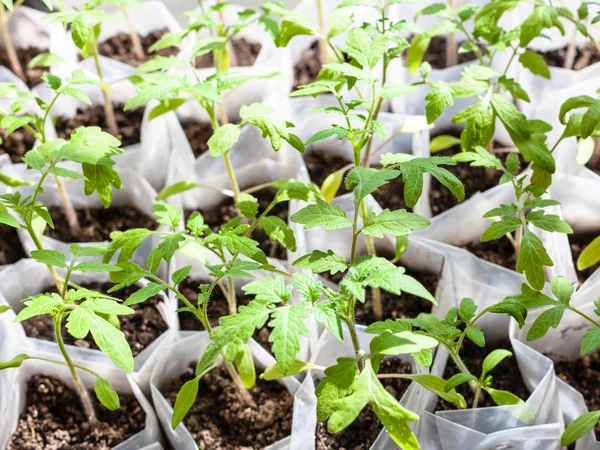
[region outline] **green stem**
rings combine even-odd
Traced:
[[[97,47],[97,43],[94,39],[90,46],[92,49],[92,54],[97,72],[101,85],[101,89],[103,97],[106,122],[109,132],[114,136],[118,136],[118,128],[112,105],[109,98],[108,94],[105,89],[105,84]]]
[[[577,314],[588,321],[595,326],[599,328],[600,328],[600,323],[599,323],[588,316],[584,313],[569,305],[566,308],[573,312]]]
[[[231,161],[229,154],[229,150],[223,154],[223,156],[227,171],[234,198],[234,202],[237,203],[240,194],[240,190]]]

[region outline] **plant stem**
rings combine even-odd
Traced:
[[[451,32],[447,34],[446,53],[446,57],[447,67],[454,67],[457,63],[457,54],[455,36],[455,32]],[[454,0],[448,0],[448,4],[451,10],[453,17],[455,14],[455,9]]]
[[[319,24],[319,29],[322,37],[319,43],[320,61],[323,65],[328,63],[328,54],[327,33],[323,8],[322,0],[316,0]]]
[[[588,316],[584,313],[574,308],[569,305],[570,306],[567,306],[568,309],[577,314],[591,323],[595,326],[599,328],[600,328],[600,323],[599,323]]]
[[[11,67],[12,71],[23,81],[26,81],[26,79],[21,65],[18,59],[8,28],[8,19],[5,8],[4,4],[0,1],[0,26],[3,38],[4,44]]]
[[[245,385],[242,380],[234,365],[230,362],[226,362],[225,364],[234,383],[237,387],[241,393],[243,397],[246,404],[252,408],[256,408],[257,406]]]
[[[354,315],[354,307],[355,301],[353,301],[351,311],[351,319],[347,320],[346,322],[350,335],[358,366],[358,367],[361,372],[364,368],[364,361],[362,357],[362,352],[360,347],[360,343],[357,335],[356,330]]]
[[[106,121],[108,128],[109,132],[114,136],[118,136],[118,129],[115,117],[113,108],[108,95],[104,88],[105,84],[98,53],[97,44],[94,39],[94,42],[90,46],[92,49],[92,53],[95,65],[97,72],[101,85],[101,89],[103,97],[105,114]]]
[[[134,52],[138,61],[142,61],[144,58],[144,53],[142,45],[139,37],[134,28],[126,8],[125,6],[120,6],[121,9],[125,18],[128,27],[133,49]]]
[[[87,416],[88,422],[92,423],[95,422],[96,418],[93,407],[88,394],[78,375],[75,367],[65,347],[60,330],[61,326],[61,315],[59,314],[54,318],[55,335],[58,346],[63,356],[72,376],[76,388],[81,398],[86,416]]]
[[[576,46],[577,28],[574,28],[573,33],[568,45],[563,66],[563,68],[568,69],[572,69],[574,62],[576,50]]]
[[[224,161],[227,169],[228,175],[233,193],[234,202],[237,203],[240,194],[240,190],[230,157],[229,156],[229,150],[223,154]]]
[[[229,314],[232,315],[236,314],[237,310],[236,298],[235,287],[235,283],[232,277],[228,277],[227,279],[228,291],[228,298]]]
[[[69,226],[73,232],[78,232],[80,229],[80,227],[78,219],[77,214],[67,193],[65,187],[63,183],[58,176],[54,176],[57,185],[57,189],[61,198],[64,208],[65,213]]]

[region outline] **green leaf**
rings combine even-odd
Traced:
[[[66,268],[66,259],[65,255],[57,251],[53,250],[48,250],[45,249],[41,250],[33,250],[31,253],[31,257],[37,261],[44,264],[56,267],[62,268]]]
[[[416,87],[409,84],[398,84],[386,83],[382,88],[380,95],[380,97],[385,98],[395,98],[414,92],[416,89]]]
[[[313,310],[314,316],[316,321],[321,324],[335,337],[341,342],[344,340],[341,320],[336,310],[336,306],[334,302],[320,301]]]
[[[338,170],[328,175],[323,182],[320,191],[322,196],[327,203],[331,203],[337,194],[344,178],[345,170]]]
[[[243,345],[238,353],[235,358],[235,365],[241,378],[244,385],[247,389],[251,389],[254,387],[256,380],[256,375],[254,361],[248,345]]]
[[[153,59],[149,60],[138,66],[135,70],[135,72],[140,73],[146,72],[165,71],[172,68],[183,67],[187,65],[185,60],[176,56],[170,56],[166,57],[157,55]]]
[[[600,122],[600,102],[596,102],[587,109],[582,118],[581,125],[581,137],[586,138],[592,135]]]
[[[466,323],[470,321],[474,317],[476,312],[478,308],[473,300],[469,298],[463,298],[460,303],[459,314],[462,321]]]
[[[384,233],[396,236],[404,236],[409,234],[413,231],[427,227],[430,223],[428,220],[414,213],[410,213],[403,209],[392,211],[385,209],[378,216],[374,213],[370,213],[362,232],[367,235],[371,235],[377,238],[383,238]]]
[[[508,297],[502,301],[492,306],[487,312],[498,314],[506,314],[512,317],[516,320],[520,327],[524,326],[527,315],[527,310],[525,306],[518,300],[514,298]]]
[[[600,237],[596,237],[587,247],[586,246],[578,258],[577,263],[577,270],[582,271],[593,266],[600,261]]]
[[[365,71],[354,66],[348,63],[329,63],[323,65],[324,68],[336,72],[338,72],[345,77],[354,78],[358,80],[363,80],[366,82],[371,82],[375,79]]]
[[[325,377],[317,386],[315,390],[315,394],[317,398],[317,420],[322,421],[327,420],[333,412],[337,401],[347,395],[351,392],[351,388],[359,373],[355,358],[349,358],[339,357],[335,365],[329,367],[324,371]]]
[[[329,18],[328,23],[328,38],[332,38],[339,35],[343,34],[352,25],[353,15],[353,11],[346,9],[334,9]]]
[[[83,262],[76,265],[73,269],[73,271],[88,272],[117,272],[122,270],[121,268],[115,265],[98,262]]]
[[[136,304],[141,303],[152,297],[159,294],[163,290],[163,286],[156,283],[150,282],[146,286],[130,295],[123,304],[126,306],[130,306]]]
[[[278,47],[286,47],[292,38],[299,35],[313,35],[318,36],[319,32],[311,22],[310,20],[298,14],[286,14],[281,23],[281,31],[276,43]]]
[[[539,290],[543,288],[545,281],[544,270],[543,266],[553,266],[552,260],[546,251],[540,239],[533,233],[526,228],[523,236],[516,266],[516,270],[521,273],[525,273],[527,279],[532,287]]]
[[[173,430],[181,423],[195,402],[198,392],[200,376],[196,376],[184,384],[180,390],[177,396],[173,410],[173,413],[171,421],[171,426]]]
[[[319,367],[303,361],[296,360],[293,364],[288,370],[285,374],[277,363],[267,367],[264,371],[260,376],[260,378],[269,381],[271,381],[283,378],[287,376],[291,376],[305,371],[317,368]]]
[[[259,223],[259,227],[267,233],[271,241],[275,241],[279,242],[287,249],[293,252],[296,251],[296,241],[293,232],[285,222],[280,218],[276,216],[264,216]]]
[[[440,135],[433,138],[430,143],[430,152],[433,154],[453,147],[461,144],[461,139],[454,136],[448,135]]]
[[[537,53],[527,50],[519,56],[519,62],[534,75],[538,75],[546,79],[550,79],[550,72],[548,66],[543,57],[543,56]]]
[[[574,233],[571,227],[557,215],[551,214],[547,214],[542,210],[537,210],[528,214],[527,219],[537,227],[544,230],[552,232],[557,232],[569,234]]]
[[[479,327],[473,325],[466,328],[466,335],[470,341],[483,348],[485,345],[485,337],[482,331]]]
[[[581,347],[581,355],[585,355],[597,349],[600,345],[600,328],[591,328],[586,331],[583,337]]]
[[[296,355],[300,349],[300,336],[310,336],[308,328],[304,325],[303,320],[308,317],[302,305],[295,305],[277,309],[273,312],[269,325],[273,329],[268,340],[273,343],[272,350],[283,373],[286,373],[293,365],[296,359]]]
[[[491,371],[501,362],[508,357],[513,356],[512,352],[504,349],[496,349],[486,356],[482,364],[482,370],[480,378],[481,380],[485,379],[487,374]]]
[[[320,273],[328,271],[334,276],[337,272],[342,272],[347,269],[346,260],[342,257],[336,254],[332,250],[328,250],[326,254],[320,250],[316,250],[311,253],[303,256],[294,261],[292,265],[296,267],[312,269],[313,273]]]
[[[508,233],[514,232],[522,223],[518,218],[511,216],[504,216],[500,221],[496,221],[491,224],[485,231],[481,237],[481,242],[487,242],[499,239],[503,237]]]
[[[501,161],[494,155],[481,146],[475,145],[471,151],[467,151],[454,155],[453,159],[458,162],[469,162],[472,167],[481,167],[494,168],[502,172],[503,168]]]
[[[370,350],[372,354],[395,355],[415,353],[425,349],[430,349],[434,348],[438,345],[438,341],[431,337],[407,331],[403,331],[396,333],[392,333],[387,331],[374,338],[370,344]]]
[[[179,249],[181,242],[185,241],[185,237],[183,236],[182,232],[171,234],[164,236],[158,247],[162,251],[164,260],[169,263],[170,261],[177,250]]]
[[[560,444],[565,447],[569,446],[595,427],[600,419],[600,411],[592,411],[582,415],[573,421],[565,430],[561,438]]]
[[[463,396],[455,391],[454,386],[450,385],[449,384],[452,379],[447,382],[443,379],[437,376],[429,374],[414,374],[407,377],[416,382],[445,400],[454,404],[459,408],[463,409],[467,407],[467,403]],[[469,380],[465,380],[464,382]]]
[[[210,155],[214,158],[218,157],[229,151],[234,144],[238,141],[240,134],[240,126],[233,124],[224,124],[218,128],[210,138],[207,143],[210,151]]]
[[[263,251],[258,248],[258,243],[251,239],[243,236],[235,235],[224,235],[221,239],[223,244],[231,254],[238,252],[257,262],[264,264],[268,263],[267,259]]]
[[[71,36],[73,41],[78,48],[82,50],[85,48],[92,32],[92,28],[84,21],[83,15],[79,14],[72,23],[71,28]]]
[[[1,305],[0,303],[0,314],[1,314],[10,310],[12,310],[12,307],[8,305]]]
[[[196,183],[191,182],[187,181],[181,181],[167,186],[160,191],[155,200],[164,200],[172,196],[192,189],[201,186]]]
[[[469,373],[458,373],[451,377],[445,384],[443,389],[446,393],[454,389],[458,386],[467,382],[472,381],[476,381],[477,379],[475,376]]]
[[[264,277],[266,278],[255,280],[241,287],[246,295],[254,295],[256,301],[276,304],[281,303],[286,304],[291,297],[292,291],[292,286],[285,284],[283,277]]]
[[[51,67],[51,66],[64,63],[63,58],[56,54],[50,53],[42,53],[35,56],[28,64],[28,68],[31,69],[38,67]]]
[[[357,62],[361,67],[366,68],[373,69],[378,62],[383,58],[386,48],[386,39],[382,36],[375,34],[370,34],[365,30],[361,28],[353,28],[348,32],[346,40],[346,45],[341,48],[348,56]],[[346,75],[353,76],[351,74]],[[346,74],[341,70],[342,73]],[[360,77],[355,78],[360,79]]]
[[[354,191],[354,202],[356,206],[368,195],[375,191],[380,187],[386,184],[390,180],[396,178],[399,174],[397,170],[392,170],[356,167],[351,170],[346,178],[345,183],[347,189]]]
[[[25,360],[30,359],[30,356],[26,354],[19,354],[9,361],[4,362],[0,362],[0,370],[3,370],[9,368],[16,368],[20,367]]]
[[[188,101],[188,98],[166,98],[162,100],[150,111],[149,118],[150,121],[167,113],[175,110]]]
[[[451,106],[453,103],[451,87],[443,82],[434,82],[431,86],[431,90],[426,94],[425,99],[428,103],[425,107],[427,122],[430,124],[434,123],[442,114],[446,106]]]
[[[249,219],[256,219],[257,214],[259,209],[258,200],[253,196],[249,194],[245,193],[241,193],[238,197],[237,201],[236,206],[240,211],[243,216]]]
[[[520,47],[525,48],[534,38],[538,37],[543,29],[552,27],[553,26],[562,26],[557,18],[558,14],[556,8],[544,5],[542,6],[536,6],[533,11],[522,23],[520,29]]]
[[[499,390],[487,387],[485,390],[492,398],[497,405],[500,406],[513,405],[524,404],[524,401],[522,399],[508,391],[504,390]]]
[[[352,226],[352,222],[347,218],[345,213],[341,206],[337,205],[333,207],[323,200],[318,199],[317,204],[309,205],[295,213],[289,219],[295,223],[303,224],[305,229],[325,225],[327,232]]]
[[[52,168],[48,171],[54,175],[68,178],[86,180],[88,179],[82,174],[68,169],[57,167]]]
[[[101,404],[111,411],[117,410],[120,406],[119,396],[116,391],[112,389],[111,385],[104,379],[98,375],[96,375],[96,380],[94,386],[94,390],[97,397]]]
[[[94,341],[102,352],[108,356],[113,362],[127,372],[131,372],[134,367],[133,356],[124,334],[105,319],[94,313],[88,312],[86,308],[81,307],[77,309],[82,310],[87,312],[89,323],[89,327]]]

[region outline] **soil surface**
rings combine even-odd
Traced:
[[[283,386],[276,382],[262,380],[257,376],[256,385],[249,392],[258,407],[253,408],[247,406],[238,389],[233,383],[225,367],[221,365],[201,378],[196,401],[184,420],[185,425],[201,449],[222,450],[239,450],[262,449],[288,436],[291,431],[293,408],[293,398]],[[181,386],[187,381],[193,378],[196,365],[192,364],[189,369],[162,392],[173,406]]]
[[[21,259],[27,257],[23,249],[17,234],[17,230],[14,228],[4,224],[0,224],[0,265],[11,264],[16,262]]]
[[[592,156],[589,161],[586,165],[586,167],[598,174],[600,175],[600,146],[596,145]]]
[[[141,45],[144,53],[144,58],[140,61],[133,50],[133,46],[131,38],[128,33],[120,33],[98,44],[99,53],[104,56],[136,67],[149,60],[154,59],[156,55],[165,56],[176,56],[179,50],[175,47],[166,48],[153,53],[149,53],[149,48],[154,44],[165,34],[170,31],[166,28],[155,30],[144,36],[140,36]]]
[[[302,53],[299,61],[294,66],[294,78],[292,91],[297,90],[300,86],[312,83],[317,80],[317,76],[322,68],[322,63],[320,60],[320,44],[319,40],[315,40],[309,48],[305,49]]]
[[[465,201],[477,193],[485,191],[498,185],[503,173],[493,168],[476,167],[472,167],[466,163],[460,163],[454,166],[443,165],[443,167],[458,177],[463,184],[465,189]],[[430,201],[433,216],[440,214],[457,205],[460,203],[454,195],[444,186],[432,176],[431,180]],[[455,153],[461,152],[460,145],[437,153],[434,156],[452,157]],[[496,155],[504,164],[509,153],[499,153]],[[526,169],[528,165],[519,155],[520,161],[520,172]],[[494,150],[503,147],[500,143],[494,142]]]
[[[423,57],[423,62],[428,62],[433,69],[443,69],[447,68],[447,51],[446,36],[434,36],[431,40],[428,48]],[[465,53],[457,53],[457,60],[458,64],[462,64],[468,62],[476,60],[477,56],[475,52],[467,52]],[[463,42],[457,42],[457,51],[460,46]]]
[[[516,358],[513,353],[513,356],[505,359],[493,370],[490,373],[492,377],[492,388],[502,390],[506,390],[526,401],[530,394],[524,382],[520,372]],[[512,348],[508,339],[491,344],[486,343],[484,348],[479,347],[467,339],[465,339],[460,355],[461,358],[471,373],[478,377],[480,377],[482,364],[486,356],[496,349],[506,349],[512,352]],[[474,398],[474,394],[467,383],[457,386],[456,390],[465,397],[468,407],[471,408]],[[443,378],[446,380],[459,372],[453,360],[449,357]],[[492,399],[490,395],[483,390],[479,400],[478,407],[486,407],[497,406]],[[435,410],[455,410],[458,408],[453,404],[440,399]]]
[[[600,372],[600,354],[597,350],[591,353],[574,360],[555,362],[554,366],[556,375],[562,379],[582,394],[589,411],[596,411],[600,409],[600,393],[598,389],[598,375]],[[596,425],[596,434],[600,436],[600,425]]]
[[[573,65],[571,69],[576,70],[580,70],[585,68],[600,61],[600,54],[591,45],[583,48],[576,48]],[[539,52],[549,66],[564,68],[565,60],[568,46],[565,47],[545,52]]]
[[[373,313],[373,293],[372,289],[368,288],[365,295],[366,299],[364,304],[357,302],[355,314],[356,323],[368,325],[380,320],[403,318],[415,318],[421,313],[431,313],[432,303],[427,300],[409,293],[404,292],[399,296],[380,289],[383,318],[378,320]],[[434,297],[439,279],[439,275],[413,271],[407,268],[405,273],[419,281]],[[329,271],[319,275],[335,283],[340,283],[344,277],[343,273],[339,272],[334,275],[330,275]]]
[[[189,121],[182,124],[182,127],[188,141],[195,157],[197,158],[204,153],[208,151],[208,147],[207,142],[213,134],[213,127],[209,122],[204,123],[193,121]]]
[[[340,433],[334,434],[328,432],[326,423],[318,423],[316,433],[316,449],[319,450],[368,450],[375,441],[383,427],[370,405],[367,405],[352,424]],[[410,364],[399,359],[383,359],[379,372],[380,373],[411,374],[411,369]],[[399,401],[403,394],[410,384],[410,381],[405,379],[394,379],[389,378],[380,380],[387,391],[391,394]]]
[[[231,48],[233,52],[231,64],[232,67],[242,67],[253,66],[261,49],[261,43],[249,41],[244,38],[237,38],[231,40]],[[197,68],[212,68],[214,64],[213,52],[209,52],[196,58],[195,64]]]
[[[91,391],[90,395],[98,420],[94,425],[89,424],[84,415],[79,396],[73,390],[57,379],[37,374],[28,381],[26,406],[20,416],[17,428],[7,448],[9,450],[65,450],[69,449],[84,450],[109,450],[144,429],[145,421],[145,413],[133,395],[119,395],[121,407],[115,411],[110,411],[101,405]]]
[[[69,139],[74,129],[84,126],[99,126],[104,132],[109,132],[106,121],[104,109],[102,105],[95,105],[85,109],[77,109],[76,115],[72,118],[58,117],[55,125],[58,137],[65,139]],[[127,111],[123,111],[124,104],[113,104],[113,108],[118,130],[118,137],[121,141],[121,147],[137,144],[141,142],[141,127],[144,111],[143,107],[132,109]]]
[[[124,231],[135,228],[146,228],[152,230],[156,229],[158,225],[155,220],[145,215],[133,206],[112,206],[107,209],[101,208],[89,208],[76,210],[80,228],[78,232],[72,232],[62,208],[58,207],[50,207],[49,212],[55,225],[54,229],[46,226],[45,235],[64,242],[102,242],[108,240],[112,231]]]
[[[582,252],[594,239],[600,235],[598,232],[590,232],[586,233],[580,233],[568,235],[574,265],[576,270],[580,285],[584,282],[600,267],[600,262],[591,267],[582,271],[577,270],[577,260]]]
[[[135,310],[135,314],[119,316],[120,328],[131,348],[134,358],[159,337],[168,328],[156,306],[162,299],[157,295],[141,303],[130,306]],[[23,325],[28,336],[48,341],[55,341],[53,321],[50,315],[40,315],[25,321]],[[63,339],[65,343],[83,348],[98,349],[90,333],[82,340],[76,339],[67,332],[63,332]],[[82,287],[99,292],[106,293],[114,284],[109,282],[102,283],[96,282],[92,283],[81,283]],[[124,301],[132,294],[141,288],[135,286],[130,286],[109,294]],[[48,286],[41,292],[58,293],[55,286]]]
[[[470,243],[462,247],[480,258],[493,263],[515,271],[517,260],[514,248],[506,236],[500,239],[487,242],[476,242]]]
[[[216,328],[220,317],[229,315],[228,303],[222,291],[217,286],[209,300],[208,309],[208,316],[212,326]],[[193,280],[188,277],[179,286],[180,291],[194,306],[197,305],[198,295],[198,286],[203,283],[197,280]],[[192,313],[183,311],[178,313],[180,325],[180,329],[184,331],[200,331],[204,329],[201,323]],[[253,338],[265,348],[270,351],[272,344],[269,340],[269,331],[266,325],[260,329],[255,331]],[[254,296],[238,295],[236,297],[238,309],[241,306],[246,306],[250,301],[254,300]],[[180,301],[178,307],[185,307],[184,303]]]
[[[206,224],[211,227],[213,231],[218,231],[223,224],[239,215],[232,198],[229,198],[214,209],[209,211],[200,210]],[[266,232],[257,227],[252,233],[251,238],[259,242],[259,247],[265,252],[266,256],[283,260],[287,260],[287,251],[280,242],[271,242]],[[273,193],[267,190],[262,190],[251,194],[258,200],[259,206],[258,216],[270,204],[273,199]],[[286,223],[288,222],[289,202],[280,202],[268,214],[268,216],[277,216]],[[195,210],[185,210],[184,213],[186,222]]]
[[[0,129],[0,137],[1,141],[0,148],[0,155],[4,154],[8,154],[13,163],[21,163],[23,157],[28,151],[32,149],[35,143],[35,138],[27,131],[21,128],[13,132],[7,137],[5,137],[5,129]]]
[[[43,82],[42,77],[44,72],[48,71],[48,68],[37,67],[32,69],[28,68],[28,65],[31,60],[39,54],[48,52],[48,49],[43,50],[35,47],[29,47],[27,48],[19,48],[15,49],[19,61],[25,77],[24,83],[30,88],[32,88]],[[12,71],[12,68],[7,53],[2,46],[0,49],[0,65],[5,67]]]

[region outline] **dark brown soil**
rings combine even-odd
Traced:
[[[13,163],[21,163],[23,157],[28,151],[32,149],[35,143],[35,138],[27,131],[23,129],[18,129],[5,138],[5,131],[3,128],[0,132],[0,138],[2,141],[0,145],[0,155],[4,154],[8,154]]]
[[[572,68],[574,70],[580,70],[585,68],[600,61],[600,55],[591,45],[583,48],[576,48],[574,62]],[[563,68],[564,66],[568,47],[566,45],[565,47],[558,49],[545,52],[536,52],[541,54],[544,59],[549,66]]]
[[[379,320],[402,318],[415,318],[421,313],[430,313],[432,308],[432,303],[427,300],[405,292],[403,292],[400,297],[380,289],[383,318],[378,320],[373,313],[373,293],[372,289],[366,289],[365,304],[357,302],[355,314],[356,323],[361,324],[368,325]],[[434,297],[436,292],[439,276],[438,274],[431,274],[413,271],[407,268],[405,273],[419,281]],[[340,283],[345,275],[340,272],[333,275],[328,272],[319,275],[335,283]]]
[[[580,285],[585,281],[600,267],[600,263],[582,271],[577,270],[577,260],[582,252],[594,239],[600,235],[600,232],[590,232],[586,233],[580,233],[569,235],[568,236],[572,254],[573,262],[576,269]]]
[[[176,56],[179,50],[175,47],[166,48],[153,53],[149,53],[149,48],[154,44],[165,34],[170,31],[166,28],[158,30],[154,30],[147,35],[140,38],[141,43],[144,54],[143,60],[139,60],[134,52],[131,38],[128,33],[120,33],[100,43],[98,46],[99,53],[104,56],[136,67],[149,60],[154,59],[156,55],[165,56]]]
[[[446,53],[447,51],[446,36],[434,36],[431,40],[428,48],[423,57],[423,62],[428,62],[433,69],[443,69],[447,68],[447,58]],[[476,60],[478,56],[473,52],[467,52],[465,53],[457,53],[457,60],[458,64],[462,64],[468,62]],[[457,42],[457,51],[460,46],[463,42]]]
[[[200,211],[206,224],[211,227],[213,231],[218,231],[223,224],[239,215],[232,198],[229,198],[216,208],[209,211]],[[267,233],[257,227],[252,233],[251,238],[259,242],[259,247],[265,252],[266,256],[283,260],[287,260],[287,250],[278,242],[272,242],[268,237]],[[270,204],[273,199],[273,193],[266,190],[262,190],[251,194],[258,199],[259,207],[258,216]],[[280,202],[268,213],[268,216],[276,216],[287,223],[289,210],[288,206],[288,202]],[[185,220],[187,220],[195,210],[184,210]]]
[[[100,126],[104,132],[109,132],[105,117],[105,112],[102,105],[95,105],[85,109],[78,109],[76,115],[72,118],[58,117],[55,125],[58,137],[65,139],[69,139],[73,130],[82,126]],[[143,107],[138,108],[126,111],[123,111],[124,104],[113,104],[114,112],[122,148],[139,143],[141,139],[141,127],[144,111]]]
[[[476,242],[470,243],[464,246],[463,247],[480,258],[493,263],[512,270],[515,270],[517,261],[514,248],[506,236],[500,239],[487,242]]]
[[[463,184],[465,189],[465,201],[477,193],[485,191],[498,185],[503,173],[493,168],[476,167],[472,167],[465,163],[460,163],[454,166],[442,166],[459,178]],[[440,214],[457,205],[460,203],[454,195],[438,181],[431,177],[430,202],[433,216]],[[436,153],[435,156],[451,157],[455,154],[461,151],[459,145],[455,147]],[[504,164],[509,153],[498,153],[497,156]],[[525,161],[520,158],[520,171],[525,170],[528,165]],[[494,142],[494,149],[502,147],[501,144]]]
[[[225,366],[219,366],[200,379],[197,399],[184,420],[185,425],[201,449],[222,450],[239,450],[262,449],[288,436],[291,431],[293,407],[293,398],[283,386],[276,382],[262,380],[258,378],[255,387],[249,391],[257,407],[248,407],[240,394],[239,389],[233,384]],[[174,405],[179,390],[184,383],[194,377],[195,363],[162,393]]]
[[[236,38],[231,41],[231,45],[233,52],[232,67],[242,67],[253,66],[261,49],[261,43],[249,41],[244,38]],[[197,68],[210,68],[214,66],[214,60],[212,52],[210,52],[197,57],[195,63]]]
[[[208,315],[212,327],[218,326],[218,318],[229,315],[228,303],[222,291],[217,286],[209,300],[208,309]],[[191,280],[188,276],[179,286],[180,292],[195,306],[198,300],[198,287],[202,282],[195,280]],[[183,311],[178,313],[180,325],[180,329],[186,331],[200,331],[204,329],[201,323],[192,313]],[[262,328],[255,331],[253,338],[265,348],[271,350],[272,344],[269,340],[269,331],[266,325]],[[237,306],[245,306],[253,300],[255,296],[237,295]],[[185,307],[184,303],[180,301],[178,307]]]
[[[20,416],[17,428],[7,448],[9,450],[60,450],[64,449],[83,450],[108,450],[143,430],[145,423],[145,413],[133,395],[119,395],[121,407],[115,411],[109,411],[98,402],[94,394],[90,393],[98,420],[92,425],[88,423],[84,415],[79,396],[73,390],[57,379],[36,374],[28,382],[26,406]]]
[[[315,40],[308,49],[306,49],[302,52],[300,60],[294,65],[294,74],[293,91],[297,90],[299,86],[309,84],[317,80],[317,76],[322,68],[322,64],[320,60],[320,44],[319,40]]]
[[[557,376],[562,379],[582,394],[589,411],[596,411],[600,409],[600,393],[598,390],[598,375],[600,372],[600,353],[596,351],[574,360],[555,362],[554,367]],[[596,434],[600,433],[600,426],[596,425]]]
[[[597,142],[592,156],[589,161],[586,165],[586,167],[598,174],[600,175],[600,147]]]
[[[375,441],[383,427],[370,405],[367,405],[352,424],[340,433],[332,434],[327,431],[327,425],[324,423],[318,423],[316,433],[316,450],[368,450]],[[380,373],[411,374],[411,369],[410,364],[399,359],[383,359],[379,372]],[[410,384],[409,380],[388,378],[381,381],[386,390],[398,400],[400,400],[402,395]]]
[[[17,230],[14,228],[4,224],[0,224],[0,265],[11,264],[16,262],[21,259],[27,257],[23,249],[17,234]]]
[[[495,389],[506,390],[526,401],[530,394],[523,381],[516,358],[513,354],[513,356],[505,359],[493,370],[490,373],[493,378],[491,387]],[[461,358],[471,373],[478,377],[480,377],[482,364],[486,356],[496,349],[506,349],[512,352],[512,348],[508,339],[492,344],[488,344],[483,348],[479,347],[467,339],[465,339],[460,355]],[[469,408],[471,407],[474,399],[474,394],[467,383],[457,386],[457,391],[464,396]],[[446,380],[459,372],[453,360],[449,357],[443,378]],[[478,407],[487,407],[496,406],[490,395],[483,391],[478,402]],[[436,410],[454,410],[458,408],[455,405],[440,398]]]
[[[30,47],[26,48],[21,48],[15,49],[16,53],[25,77],[24,83],[30,88],[32,88],[43,82],[42,77],[44,72],[48,71],[48,68],[43,68],[39,67],[31,69],[28,68],[28,65],[33,58],[39,54],[48,52],[48,49],[43,50],[35,47]],[[12,70],[12,67],[8,58],[8,56],[4,48],[0,46],[0,65]]]
[[[182,125],[185,135],[196,158],[197,158],[205,152],[208,151],[208,147],[207,142],[213,134],[213,126],[209,123],[204,123],[193,121],[188,121]]]
[[[154,296],[142,303],[130,306],[135,310],[135,314],[119,316],[120,328],[131,348],[134,358],[159,337],[168,328],[156,306],[162,299],[158,296]],[[26,333],[29,337],[50,341],[55,341],[53,322],[52,317],[48,315],[41,315],[23,322]],[[83,348],[98,349],[90,333],[82,340],[76,339],[65,331],[63,338],[65,343]],[[99,292],[106,293],[114,284],[109,282],[101,283],[96,282],[92,283],[81,283],[82,287]],[[114,297],[125,300],[132,294],[140,289],[136,286],[130,286],[109,294]],[[53,292],[58,293],[55,286],[48,286],[42,292]]]
[[[76,210],[80,228],[78,232],[73,232],[68,224],[67,219],[61,207],[50,207],[49,211],[56,228],[45,227],[45,235],[64,242],[102,242],[108,240],[112,231],[124,231],[135,228],[146,228],[152,230],[157,229],[157,221],[145,215],[133,206],[112,206],[107,209],[101,208],[89,208]]]

